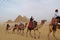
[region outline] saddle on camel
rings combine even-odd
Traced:
[[[37,24],[36,20],[35,22],[31,16],[30,21],[28,27],[29,30],[33,30],[36,26]]]
[[[58,21],[58,25],[60,29],[60,16],[57,16],[56,18]]]

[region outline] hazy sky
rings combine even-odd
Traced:
[[[60,0],[0,0],[0,21],[5,21],[9,19],[15,20],[14,19],[19,15],[26,16],[30,18],[30,16],[33,16],[35,19],[36,20],[46,19],[49,20],[53,17],[54,13],[54,11],[56,8],[59,9],[59,14],[60,12]]]

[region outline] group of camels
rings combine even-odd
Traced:
[[[15,24],[12,30],[14,32],[15,32],[16,28],[18,32],[21,31],[24,33],[24,29],[27,28],[26,36],[29,36],[27,35],[29,31],[30,36],[32,37],[31,32],[33,30],[34,32],[34,38],[36,38],[35,34],[36,35],[35,31],[37,30],[39,33],[40,34],[39,30],[38,29],[43,26],[43,24],[48,20],[41,20],[41,22],[39,26],[38,23],[35,21],[33,21],[34,25],[33,24],[33,29],[31,29],[32,30],[28,29],[28,23],[22,24]],[[12,29],[9,28],[11,27],[9,26],[11,25],[7,24],[6,29],[7,31]],[[40,36],[37,37],[40,38]]]
[[[27,26],[27,28],[26,36],[28,36],[28,31],[31,37],[33,37],[31,33],[32,30],[34,31],[34,38],[36,38],[36,34],[35,31],[37,30],[39,33],[40,34],[39,30],[38,29],[42,27],[47,20],[41,20],[41,22],[39,26],[35,20],[34,22],[33,29],[31,29],[33,30],[28,29],[28,23],[26,23],[21,25],[19,24],[20,25],[16,24],[14,26],[13,31],[14,33],[17,28],[18,31],[22,31],[24,34],[24,30]],[[58,22],[59,20],[52,18],[51,22],[49,23],[49,27],[48,38],[51,32],[53,32],[53,35],[56,39],[55,35],[56,29],[60,29],[60,25],[58,25]],[[9,25],[7,25],[6,29],[9,30],[9,26],[8,28]],[[40,38],[40,35],[37,37]],[[54,25],[55,24],[57,25]]]

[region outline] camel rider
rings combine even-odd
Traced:
[[[20,27],[23,23],[23,20],[21,18],[20,23]]]
[[[28,29],[29,28],[31,31],[33,24],[33,20],[35,19],[31,16],[29,23]]]
[[[58,22],[59,22],[58,24],[60,24],[60,19],[60,14],[58,13],[58,9],[55,10],[54,18],[59,20]]]
[[[56,9],[55,12],[54,16],[53,16],[51,24],[52,24],[52,30],[56,31],[57,21],[58,13],[58,9]]]
[[[59,26],[60,25],[60,16],[58,12],[58,9],[56,9],[55,12],[53,19],[54,18],[53,30],[56,31],[56,30],[57,22]],[[57,21],[58,19],[59,21]]]
[[[33,21],[34,18],[31,16],[30,21]]]

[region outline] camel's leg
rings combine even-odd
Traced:
[[[56,36],[55,35],[56,31],[53,31],[53,35],[56,40],[57,40]]]
[[[16,29],[17,28],[13,28],[13,32],[11,33],[14,33]]]
[[[28,37],[28,30],[27,28],[26,37]]]
[[[50,34],[51,34],[52,30],[49,30],[48,34],[48,38]]]
[[[49,35],[50,35],[52,31],[52,27],[50,25],[49,27],[48,38],[48,40],[50,40]]]
[[[21,30],[18,28],[17,31],[19,35],[21,31]]]
[[[52,31],[52,25],[49,24],[49,27],[48,38],[49,36]]]
[[[40,38],[40,32],[37,28],[37,30],[39,33],[38,38]]]
[[[36,34],[34,29],[34,37],[36,40]]]
[[[24,30],[22,30],[23,35],[24,34]]]
[[[24,30],[22,30],[22,35],[24,35]]]
[[[52,31],[50,30],[49,29],[48,36],[48,40],[50,40],[49,35],[50,35]]]
[[[13,28],[13,32],[15,32],[16,28]]]
[[[9,29],[7,28],[6,27],[6,32],[9,33]]]
[[[31,33],[32,30],[29,30],[29,33],[31,37],[33,37]]]
[[[19,32],[19,29],[17,27],[17,32]]]

